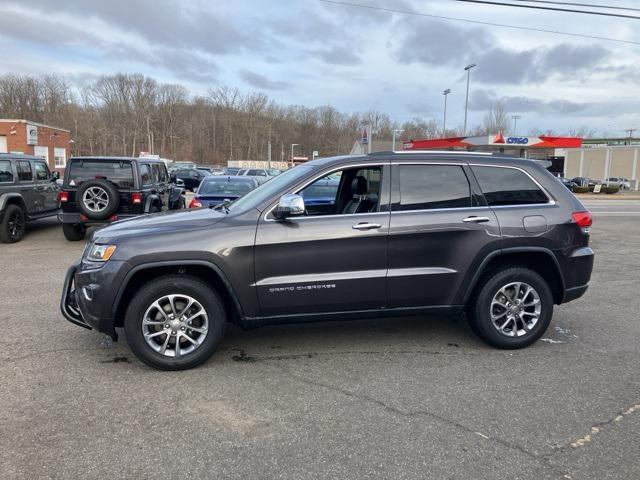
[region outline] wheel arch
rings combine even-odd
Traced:
[[[481,277],[487,270],[495,267],[511,265],[516,265],[531,269],[543,277],[550,287],[554,298],[554,303],[561,304],[563,300],[566,287],[564,277],[558,260],[551,250],[543,247],[513,247],[492,252],[485,257],[469,283],[464,293],[461,304],[466,305],[476,288]]]
[[[190,260],[186,261],[166,261],[147,263],[136,266],[127,273],[117,292],[112,309],[112,314],[115,321],[115,326],[122,327],[124,323],[124,315],[129,304],[134,295],[147,281],[161,276],[178,273],[191,276],[199,279],[211,286],[220,294],[230,322],[238,324],[242,316],[242,309],[238,297],[224,272],[216,265],[207,261]]]
[[[26,216],[29,216],[27,211],[26,206],[24,199],[20,193],[15,192],[11,192],[0,195],[0,212],[4,212],[5,208],[9,205],[17,205],[22,208]]]

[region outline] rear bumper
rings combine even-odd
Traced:
[[[575,250],[569,255],[567,260],[568,264],[565,293],[562,303],[566,303],[581,297],[587,291],[593,268],[594,260],[594,251],[589,247],[582,247]]]

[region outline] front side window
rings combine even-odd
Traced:
[[[363,168],[350,168],[335,172],[316,180],[297,193],[305,199],[306,216],[352,214],[379,212],[382,168],[378,166]]]
[[[11,162],[7,161],[0,161],[0,183],[4,183],[13,182],[14,178],[11,166]]]
[[[418,210],[452,208],[463,208],[472,206],[472,202],[469,182],[462,167],[457,165],[399,165],[400,199],[398,210]]]
[[[549,202],[548,197],[532,179],[522,171],[514,168],[483,166],[473,166],[472,170],[483,192],[489,206],[521,205],[532,204],[544,204]]]
[[[21,181],[33,181],[33,175],[31,165],[29,161],[18,161],[17,163],[18,179]]]
[[[40,181],[45,181],[49,180],[50,176],[50,173],[47,165],[43,162],[34,162],[35,169],[36,175],[36,179]]]

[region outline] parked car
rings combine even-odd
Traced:
[[[593,187],[600,182],[591,179],[587,177],[575,177],[570,181],[572,182],[579,186],[582,186]]]
[[[190,169],[180,169],[173,172],[176,177],[184,182],[185,189],[195,192],[199,186],[201,181],[206,177],[210,175],[210,173],[206,173],[194,168]]]
[[[232,175],[230,176],[238,175],[238,172],[242,169],[235,167],[226,167],[223,172],[223,175]]]
[[[4,243],[13,243],[21,240],[25,233],[27,221],[33,220],[56,215],[58,208],[58,172],[50,172],[47,162],[41,157],[11,154],[0,154],[0,241]]]
[[[116,327],[124,327],[128,344],[141,361],[160,370],[176,370],[194,367],[206,361],[221,343],[226,321],[249,327],[273,323],[432,314],[466,315],[472,330],[489,344],[504,349],[524,348],[542,337],[550,323],[555,306],[580,298],[588,288],[594,255],[589,245],[591,213],[542,166],[531,160],[471,152],[385,152],[364,156],[323,158],[292,168],[233,202],[211,209],[196,209],[172,215],[154,216],[118,223],[96,231],[80,260],[68,268],[60,306],[66,320],[117,337]],[[306,205],[307,192],[330,175],[340,179],[332,203],[320,205]]]
[[[629,180],[627,178],[621,177],[611,177],[606,179],[604,183],[609,186],[609,185],[618,186],[622,190],[631,188],[631,184]]]
[[[282,170],[276,169],[267,169],[267,172],[269,176],[274,177],[282,173]]]
[[[114,221],[169,209],[173,210],[183,208],[185,203],[182,188],[176,186],[168,173],[164,161],[145,157],[73,157],[65,171],[63,187],[59,194],[61,209],[58,217],[62,224],[64,236],[70,241],[78,241],[84,239],[87,227],[107,224]]]
[[[568,189],[571,191],[572,191],[575,186],[578,186],[578,184],[573,181],[563,177],[557,177],[560,182]]]
[[[239,176],[250,176],[255,178],[261,184],[267,181],[272,178],[268,173],[267,169],[246,169],[239,172],[238,173]]]
[[[209,176],[202,181],[195,195],[189,205],[189,208],[209,207],[217,205],[226,201],[230,202],[239,198],[254,189],[259,185],[256,179],[252,177],[234,176]]]

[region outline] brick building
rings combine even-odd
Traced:
[[[70,149],[71,145],[70,130],[49,126],[26,120],[6,119],[0,119],[0,153],[20,153],[41,156],[46,159],[52,171],[57,170],[62,173],[71,154]]]

